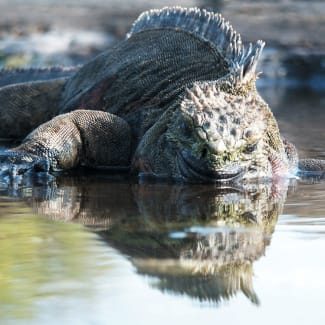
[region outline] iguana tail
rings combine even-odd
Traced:
[[[5,69],[0,69],[0,88],[11,84],[24,83],[26,82],[51,80],[61,78],[69,77],[73,75],[79,68],[78,66],[72,67],[66,67],[54,66],[56,67],[34,68],[23,68],[9,69],[3,68]]]
[[[324,173],[325,171],[325,160],[319,159],[315,159],[309,158],[311,159],[301,159],[298,166],[299,168],[299,172],[308,174],[309,173]]]
[[[61,78],[46,81],[38,81],[14,84],[8,85],[0,88],[0,139],[21,139],[23,138],[34,129],[41,124],[49,120],[59,113],[59,104],[61,97],[67,78]]]

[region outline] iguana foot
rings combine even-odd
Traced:
[[[0,180],[6,183],[13,180],[16,183],[21,176],[27,176],[32,174],[47,173],[51,171],[59,171],[66,170],[82,166],[94,168],[106,168],[121,169],[129,165],[130,150],[131,144],[131,132],[127,122],[112,114],[98,111],[77,110],[70,113],[60,115],[41,125],[26,137],[21,145],[13,149],[0,152]]]

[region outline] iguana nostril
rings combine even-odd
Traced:
[[[201,153],[201,157],[199,158],[203,159],[206,159],[208,154],[208,149],[205,147],[204,147]]]

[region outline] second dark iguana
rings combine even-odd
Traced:
[[[242,46],[241,38],[220,15],[203,10],[175,7],[145,12],[136,20],[126,39],[95,58],[68,77],[51,79],[37,76],[26,82],[6,85],[0,88],[0,137],[25,138],[20,146],[1,153],[2,173],[23,173],[27,171],[65,170],[81,166],[122,169],[129,166],[132,173],[173,179],[188,182],[227,182],[237,179],[249,179],[272,178],[293,175],[298,171],[298,157],[294,146],[282,139],[275,118],[267,105],[257,92],[255,82],[257,77],[256,66],[264,45],[262,41],[247,47]],[[325,163],[320,160],[302,160],[299,167],[308,170],[325,170]],[[26,73],[22,79],[26,81]]]

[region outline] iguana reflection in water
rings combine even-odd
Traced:
[[[286,196],[287,187],[283,185],[276,187],[271,183],[260,185],[251,185],[244,189],[219,188],[214,185],[131,184],[127,182],[102,180],[95,175],[91,177],[77,178],[58,177],[56,190],[47,191],[42,188],[34,187],[28,199],[37,213],[44,214],[55,220],[81,223],[99,235],[102,240],[130,258],[138,273],[147,276],[152,286],[174,294],[183,294],[199,300],[218,304],[223,300],[227,300],[242,291],[253,303],[258,304],[258,298],[253,288],[253,263],[265,254],[266,247],[270,244],[271,237]]]

